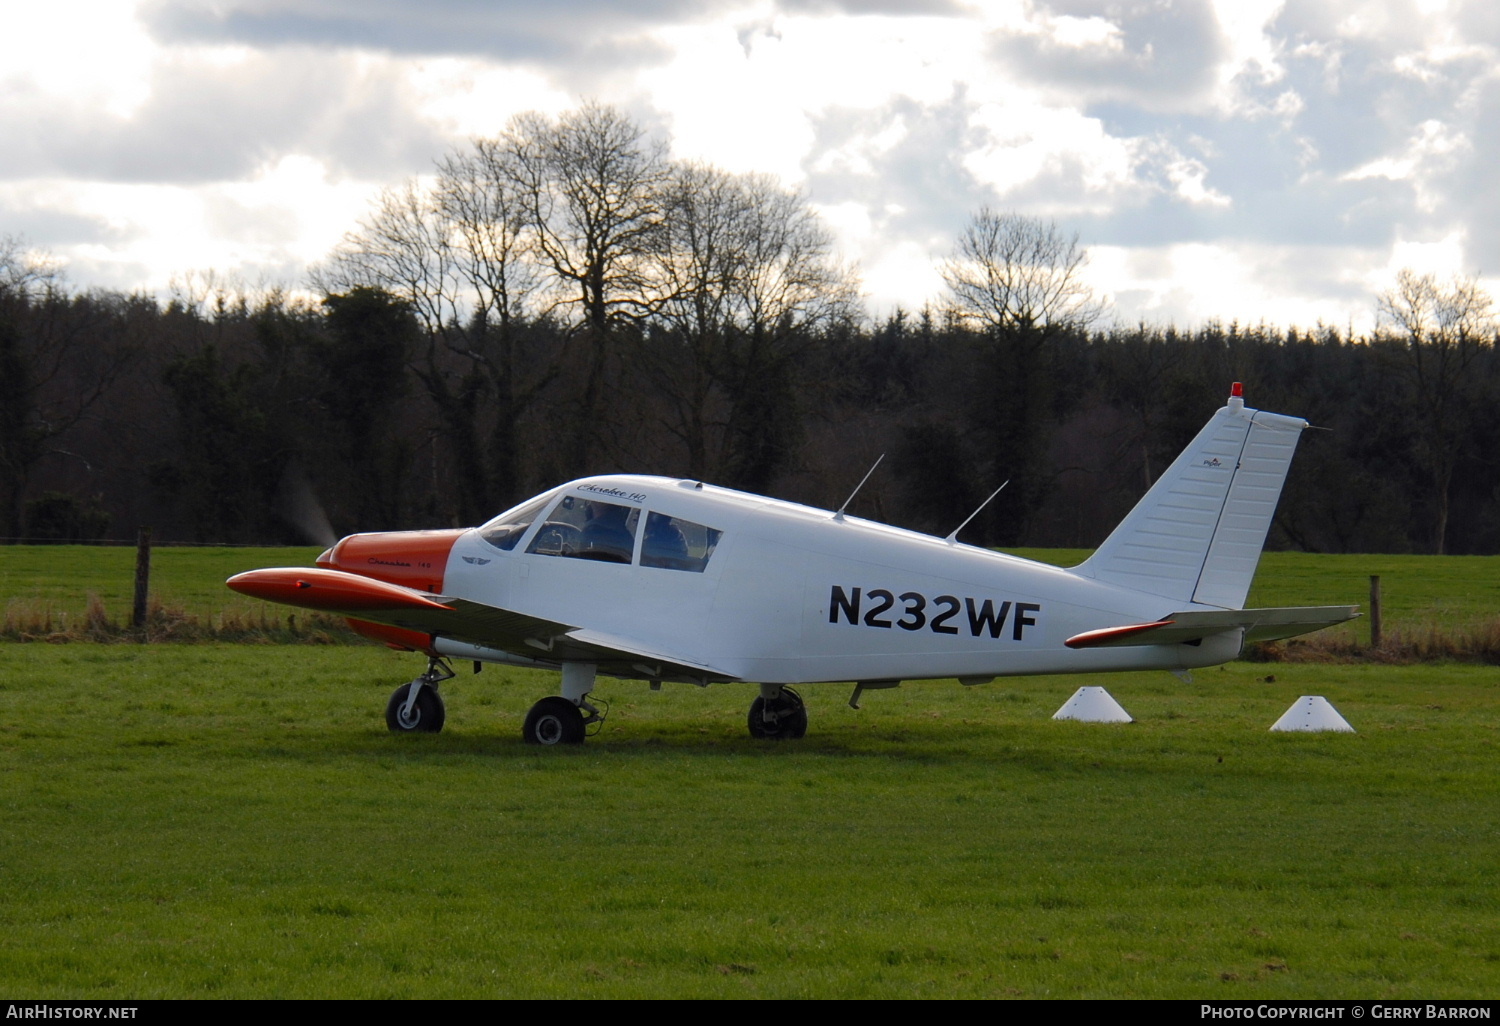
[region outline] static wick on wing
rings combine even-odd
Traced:
[[[958,533],[982,511],[1009,483],[1008,479],[986,498],[957,528],[943,539],[949,544],[955,544]]]

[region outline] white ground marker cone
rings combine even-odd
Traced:
[[[1103,687],[1094,686],[1079,688],[1073,695],[1052,717],[1056,720],[1074,720],[1086,722],[1109,722],[1128,723],[1134,720]]]
[[[1302,696],[1270,727],[1269,731],[1304,731],[1311,732],[1322,731],[1355,732],[1353,728],[1326,699],[1320,696]]]

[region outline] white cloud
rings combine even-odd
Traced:
[[[65,99],[74,108],[102,110],[114,117],[129,117],[149,94],[149,75],[154,46],[136,19],[135,4],[124,0],[56,0],[43,4],[7,4],[3,31],[0,35],[0,91],[14,99],[42,96]]]
[[[536,111],[555,116],[574,106],[577,100],[535,69],[498,66],[470,58],[442,58],[421,61],[403,72],[413,94],[415,109],[441,133],[453,137],[493,136],[500,133],[512,117],[523,112]]]
[[[672,51],[670,59],[638,76],[646,98],[668,118],[676,156],[712,162],[732,171],[766,171],[793,185],[804,177],[803,163],[815,145],[815,118],[835,108],[874,110],[900,96],[924,105],[945,101],[965,74],[975,72],[980,63],[977,40],[962,22],[949,18],[864,17],[855,19],[776,14],[766,5],[708,22],[662,29],[653,37]],[[893,138],[869,143],[877,150],[894,142]]]
[[[916,242],[906,240],[865,252],[855,249],[866,290],[872,300],[872,314],[878,319],[888,315],[898,306],[908,311],[916,311],[928,304],[941,304],[944,287],[938,265],[945,253],[935,253]]]
[[[1232,205],[1230,197],[1206,185],[1207,168],[1201,161],[1181,156],[1167,164],[1165,172],[1177,195],[1190,204],[1226,208]]]
[[[1418,209],[1429,212],[1437,210],[1442,194],[1431,179],[1450,170],[1458,159],[1472,149],[1471,143],[1463,133],[1434,118],[1421,123],[1400,153],[1379,158],[1357,168],[1344,176],[1346,180],[1355,181],[1372,178],[1409,182],[1414,188]]]
[[[1070,196],[1065,189],[1051,190],[1048,214],[1065,215],[1091,210],[1100,211],[1138,187],[1135,171],[1138,147],[1130,140],[1111,136],[1100,121],[1075,110],[1050,108],[1019,92],[1003,102],[983,104],[975,110],[970,123],[983,134],[984,143],[964,157],[963,164],[979,182],[992,188],[1004,200],[1023,188],[1044,179],[1061,179],[1073,190]]]
[[[1410,269],[1422,274],[1432,274],[1444,277],[1466,272],[1465,259],[1466,240],[1462,231],[1456,231],[1434,241],[1423,241],[1400,239],[1391,247],[1389,261],[1368,279],[1373,289],[1386,288],[1401,269]]]
[[[19,182],[0,185],[0,209],[69,214],[99,225],[99,239],[51,248],[76,281],[86,273],[117,287],[164,290],[172,278],[190,271],[213,268],[251,278],[265,275],[286,285],[298,285],[302,268],[321,259],[365,211],[376,187],[369,183],[330,180],[325,167],[310,158],[287,156],[259,170],[253,177],[238,182],[196,186],[79,182]],[[133,275],[138,279],[122,286],[120,278]]]
[[[1086,277],[1098,290],[1115,298],[1117,318],[1127,324],[1139,320],[1188,326],[1215,319],[1225,322],[1311,327],[1319,322],[1366,332],[1373,326],[1374,292],[1369,283],[1379,272],[1380,256],[1355,247],[1297,247],[1242,243],[1189,243],[1155,247],[1092,247]]]

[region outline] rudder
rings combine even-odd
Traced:
[[[1072,570],[1077,574],[1171,599],[1235,609],[1243,607],[1279,496],[1305,420],[1245,408],[1237,382],[1233,394],[1092,556]]]

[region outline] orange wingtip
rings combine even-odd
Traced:
[[[274,602],[322,611],[346,612],[407,609],[411,608],[444,610],[451,609],[409,588],[337,570],[306,568],[270,568],[251,571],[231,577],[226,583],[229,588],[246,595]]]
[[[1100,646],[1115,640],[1169,625],[1176,621],[1164,620],[1154,622],[1094,630],[1075,635],[1064,642],[1066,647],[1076,649]]]

